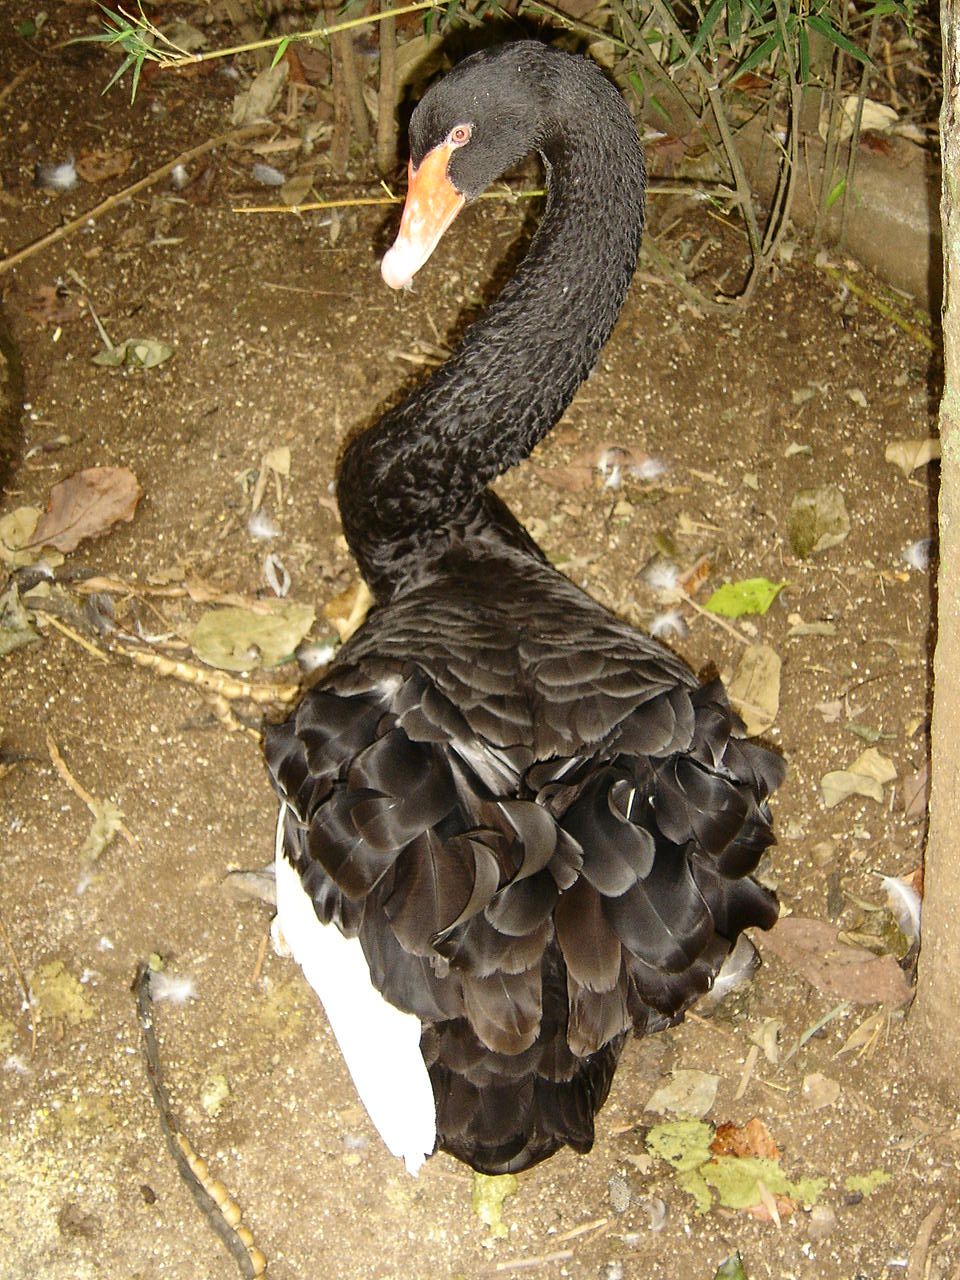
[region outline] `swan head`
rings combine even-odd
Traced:
[[[548,67],[556,54],[535,42],[521,42],[474,54],[433,85],[415,109],[410,122],[410,156],[407,193],[398,236],[381,263],[382,278],[394,289],[408,286],[417,270],[425,263],[460,210],[539,143],[545,112],[544,61]]]

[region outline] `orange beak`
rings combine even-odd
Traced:
[[[408,285],[417,271],[427,261],[443,235],[465,204],[465,198],[453,185],[447,175],[448,161],[454,148],[447,142],[431,150],[415,171],[411,161],[408,171],[408,190],[397,238],[382,260],[381,273],[386,284],[395,290]]]

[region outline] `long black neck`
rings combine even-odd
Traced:
[[[402,402],[351,443],[343,456],[338,479],[338,498],[345,536],[365,578],[380,601],[391,598],[417,575],[417,562],[442,550],[444,535],[482,520],[484,490],[490,481],[526,456],[560,417],[593,365],[619,314],[637,260],[643,223],[644,165],[636,128],[619,94],[590,63],[564,58],[577,73],[561,77],[532,127],[531,147],[542,155],[549,185],[545,211],[525,259],[491,307],[470,327],[458,351]]]

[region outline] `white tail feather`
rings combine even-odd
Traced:
[[[320,999],[358,1093],[372,1121],[391,1153],[404,1159],[408,1172],[416,1175],[437,1141],[435,1105],[429,1076],[420,1051],[421,1024],[418,1018],[395,1008],[373,987],[359,940],[345,938],[335,925],[322,926],[294,868],[284,855],[282,834],[285,809],[281,804],[276,853],[277,919],[287,946]]]

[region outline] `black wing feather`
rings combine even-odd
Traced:
[[[287,723],[268,729],[264,748],[275,787],[287,804],[283,845],[323,919],[360,938],[375,987],[425,1024],[422,1046],[437,1101],[439,1145],[486,1173],[523,1169],[565,1145],[587,1151],[628,1029],[645,1033],[672,1024],[708,987],[742,928],[771,925],[778,910],[773,895],[748,878],[773,837],[767,799],[783,777],[782,760],[746,740],[718,682],[699,687],[687,669],[659,645],[618,622],[553,571],[526,555],[473,559],[465,550],[444,575],[376,611]]]

